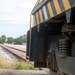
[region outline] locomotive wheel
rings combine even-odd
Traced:
[[[49,52],[48,55],[46,62],[47,60],[47,66],[50,70],[49,71],[50,75],[58,75],[57,72],[58,69],[56,61],[55,52],[53,49],[52,52]]]

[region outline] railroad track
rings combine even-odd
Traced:
[[[25,61],[26,61],[26,51],[19,49],[11,47],[4,45],[0,45],[1,47],[10,52],[17,57]]]
[[[26,61],[26,51],[12,47],[5,45],[0,45],[2,48],[8,51],[17,57],[25,61]],[[49,71],[44,69],[45,68],[39,68],[39,70],[42,70],[48,73],[49,73]],[[30,63],[31,63],[31,62],[30,61]]]
[[[5,46],[6,46],[19,51],[24,52],[26,53],[27,52],[21,49],[15,48],[10,46],[4,45]]]

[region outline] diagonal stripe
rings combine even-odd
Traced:
[[[40,15],[38,10],[38,14],[39,24],[41,22],[40,19]]]
[[[47,4],[50,15],[50,17],[53,17],[54,15],[52,10],[51,3],[49,1]]]
[[[43,11],[39,10],[40,20],[42,23],[44,20],[42,14],[42,12]]]
[[[65,10],[67,10],[71,8],[71,6],[68,0],[62,0],[63,4],[65,8]]]
[[[51,5],[54,15],[55,17],[57,14],[56,9],[54,4],[53,1],[54,0],[52,0],[50,1]]]
[[[62,12],[65,10],[62,0],[58,0],[58,2]]]
[[[36,16],[37,24],[39,24],[38,12],[37,11]]]
[[[44,17],[43,6],[41,10],[41,11],[44,22],[45,20],[45,15]]]
[[[42,8],[42,12],[44,16],[44,19],[47,20],[48,19],[47,10],[46,12],[46,8],[45,4]]]
[[[58,0],[53,0],[55,7],[57,14],[60,14],[61,12],[60,5],[59,7]]]
[[[33,20],[34,25],[35,27],[36,23],[35,15],[33,15]]]
[[[47,4],[46,5],[46,9],[48,17],[49,19],[50,17],[50,15]]]

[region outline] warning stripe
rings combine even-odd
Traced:
[[[36,11],[36,20],[38,25],[39,24],[39,18],[40,18],[40,23],[44,22],[45,20],[44,20],[45,14],[43,14],[44,12],[42,10],[44,6],[46,7],[47,10],[46,11],[47,11],[47,15],[49,15],[48,18],[51,18],[62,13],[63,12],[71,8],[71,6],[69,0],[49,0],[47,3],[43,5],[41,8],[40,8]],[[39,13],[39,15],[37,15],[37,13]],[[39,17],[38,17],[39,16]]]
[[[36,24],[36,20],[35,15],[33,15],[33,19],[34,27]]]
[[[37,24],[39,24],[38,12],[36,12],[36,16]]]
[[[47,4],[50,15],[52,18],[54,16],[52,8],[50,2],[47,3]]]
[[[67,10],[71,8],[71,6],[69,2],[69,0],[62,0],[63,4],[65,8],[65,10]]]
[[[39,9],[40,21],[41,22],[45,21],[44,20],[42,15],[42,11],[40,10]]]
[[[58,0],[53,0],[55,7],[57,14],[60,14],[62,12],[60,7],[58,3]]]

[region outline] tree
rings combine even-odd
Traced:
[[[4,35],[0,36],[5,39],[6,39],[6,36]]]
[[[6,37],[5,35],[2,35],[0,39],[1,39],[1,43],[5,43]]]
[[[26,42],[26,35],[22,35],[24,36],[21,36],[17,38],[14,39],[14,43],[17,44],[27,43]]]
[[[9,37],[7,43],[8,43],[12,44],[14,41],[15,40],[11,37]]]
[[[7,39],[5,35],[2,35],[0,38],[0,43],[2,43],[2,44],[6,42],[12,44],[14,41],[14,44],[19,44],[26,43],[26,35],[23,35],[19,37],[14,39],[15,38],[9,37]]]

